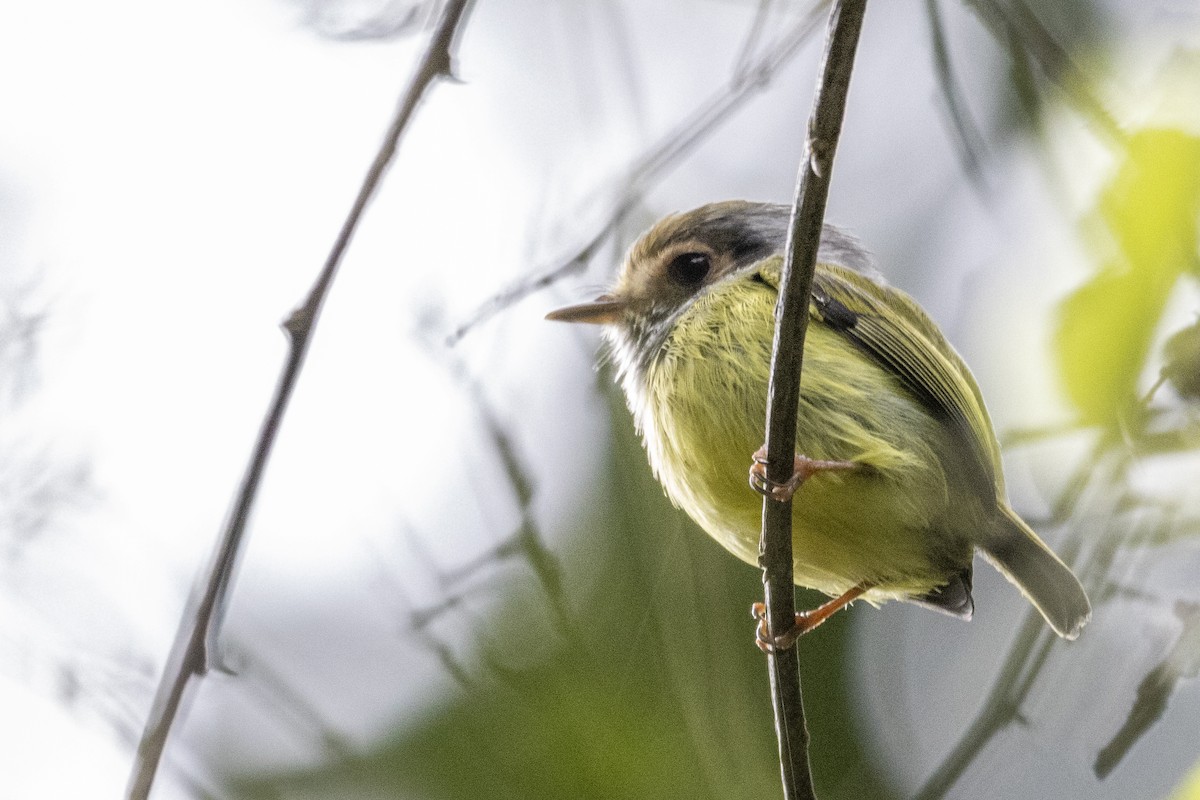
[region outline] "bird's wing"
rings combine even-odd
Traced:
[[[979,388],[966,365],[924,311],[909,296],[848,268],[830,264],[820,264],[814,277],[810,310],[813,319],[844,335],[882,367],[898,377],[903,385],[935,415],[957,431],[971,452],[962,454],[960,465],[981,488],[1004,498],[999,449]],[[778,288],[780,262],[773,258],[762,269]]]

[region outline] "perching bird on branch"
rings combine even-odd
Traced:
[[[977,548],[1034,604],[1058,635],[1074,640],[1090,617],[1090,604],[1076,577],[1007,504],[999,449],[980,391],[969,370],[932,321],[910,297],[880,281],[857,241],[827,225],[820,245],[804,351],[794,478],[779,486],[767,480],[759,449],[749,483],[761,493],[785,500],[804,483],[793,505],[794,582],[836,598],[815,610],[798,614],[796,629],[769,643],[760,625],[760,645],[784,646],[854,599],[911,601],[968,620],[973,614],[972,561]],[[613,289],[596,300],[551,312],[549,320],[603,324],[618,368],[618,374],[653,469],[670,499],[729,551],[753,565],[758,559],[762,501],[745,486],[748,458],[763,441],[775,311],[789,217],[788,206],[724,201],[662,219],[632,246]]]

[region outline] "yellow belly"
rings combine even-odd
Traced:
[[[822,473],[809,480],[794,498],[795,583],[835,596],[863,582],[877,586],[865,598],[874,602],[924,594],[945,582],[971,559],[971,537],[981,518],[976,503],[948,482],[938,452],[955,445],[946,430],[887,373],[842,336],[814,319],[809,327],[804,362],[796,451],[813,458],[847,460],[862,466],[857,471]],[[748,486],[751,455],[763,442],[775,293],[751,281],[728,284],[699,298],[676,323],[663,349],[649,366],[635,411],[652,465],[670,498],[721,544],[747,563],[756,564],[763,499]]]

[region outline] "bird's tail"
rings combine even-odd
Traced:
[[[1073,641],[1091,617],[1091,606],[1084,590],[1072,572],[1006,504],[1000,503],[1001,514],[980,547],[991,563],[1010,581],[1017,586],[1059,636]]]

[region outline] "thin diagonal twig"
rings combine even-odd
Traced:
[[[759,46],[768,22],[775,0],[759,0],[759,6],[750,28],[745,37],[735,62],[733,73],[735,80],[744,80],[752,70],[754,63],[753,56]]]
[[[937,0],[926,0],[925,4],[934,59],[935,72],[955,136],[956,148],[962,168],[980,197],[987,201],[990,197],[982,169],[982,155],[985,150],[984,140],[966,104],[965,96],[954,72],[942,18],[937,6]]]
[[[1020,718],[1020,709],[1032,687],[1032,683],[1049,653],[1052,642],[1038,613],[1031,606],[1025,610],[1020,630],[1009,647],[1001,668],[975,716],[953,748],[942,760],[915,795],[916,800],[940,800],[948,794],[974,760],[999,732]],[[1067,564],[1076,562],[1087,526],[1077,515],[1080,503],[1089,487],[1114,485],[1131,463],[1125,458],[1110,459],[1106,457],[1118,442],[1113,436],[1105,436],[1098,441],[1071,477],[1055,502],[1051,519],[1056,525],[1075,519],[1074,529],[1059,553]],[[1115,505],[1102,516],[1111,520],[1115,513]]]
[[[831,12],[823,62],[792,207],[776,317],[767,412],[767,478],[781,484],[791,476],[794,459],[803,352],[813,278],[836,147],[839,138],[866,0],[841,0]],[[775,650],[768,658],[785,799],[815,798],[808,756],[808,734],[804,718],[797,650],[793,647]],[[779,502],[768,496],[763,502],[763,527],[760,554],[767,609],[768,629],[772,637],[792,628],[795,618],[792,539],[792,502]]]
[[[1074,61],[1067,50],[1045,27],[1027,4],[1019,0],[1009,3],[1001,3],[996,0],[966,0],[965,5],[973,10],[1000,44],[1007,48],[1014,59],[1014,67],[1024,71],[1028,66],[1027,60],[1036,64],[1044,76],[1058,87],[1070,104],[1113,142],[1122,143],[1127,137],[1100,100],[1089,89],[1085,73]]]
[[[653,144],[630,166],[623,181],[627,188],[614,203],[599,226],[584,243],[565,256],[556,259],[550,267],[538,270],[500,290],[486,301],[447,336],[446,345],[454,346],[476,327],[533,293],[549,286],[583,268],[605,243],[653,184],[662,177],[750,98],[767,87],[780,70],[800,49],[820,21],[819,9],[826,3],[820,2],[790,29],[778,43],[747,67],[739,67],[726,86],[709,98],[664,137]]]
[[[452,78],[452,52],[458,31],[472,0],[450,0],[406,89],[396,113],[327,258],[306,299],[290,315],[283,325],[289,339],[289,351],[244,475],[208,566],[199,576],[184,614],[155,696],[136,753],[127,789],[129,800],[143,800],[148,797],[171,730],[191,678],[205,673],[213,664],[217,629],[242,547],[249,517],[272,447],[301,370],[320,311],[345,252],[367,206],[375,194],[398,147],[399,140],[426,91],[437,79]]]

